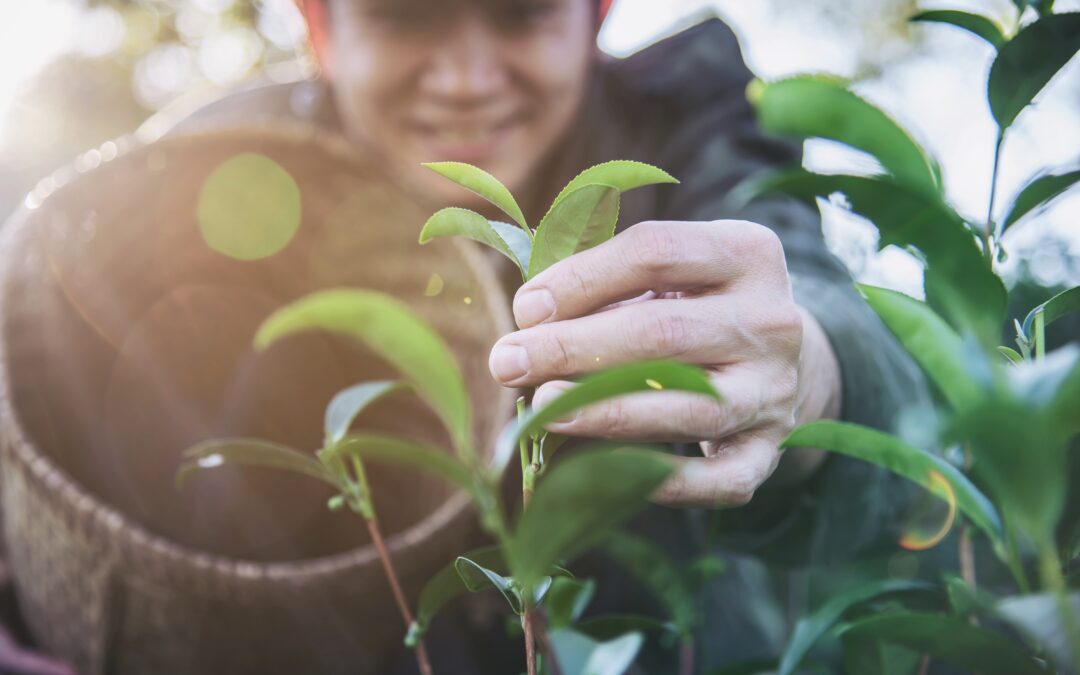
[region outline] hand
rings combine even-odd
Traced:
[[[601,245],[560,261],[521,287],[515,296],[514,313],[520,330],[501,339],[493,348],[489,366],[496,379],[508,387],[539,386],[534,403],[539,406],[573,384],[565,379],[621,364],[656,358],[678,359],[707,369],[724,402],[682,392],[650,392],[618,398],[583,409],[574,419],[551,425],[549,430],[568,435],[655,441],[700,441],[703,458],[680,458],[679,468],[653,498],[671,505],[737,506],[748,502],[758,487],[775,471],[780,459],[779,443],[796,424],[839,413],[839,367],[820,325],[793,301],[781,242],[770,229],[750,222],[725,220],[712,222],[641,222]],[[796,479],[812,469],[821,459],[819,454],[788,459]]]

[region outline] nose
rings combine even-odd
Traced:
[[[442,39],[435,44],[430,61],[421,78],[420,86],[422,91],[444,103],[463,106],[482,103],[500,90],[506,82],[507,74],[501,58],[500,37],[496,29],[485,21],[483,16],[472,13],[467,13],[450,26]]]

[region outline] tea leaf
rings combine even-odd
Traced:
[[[1017,117],[1032,101],[1068,61],[1080,51],[1080,12],[1043,16],[1024,28],[1011,40],[1002,46],[991,68],[987,90],[992,114],[1003,132]]]
[[[603,549],[615,562],[627,570],[639,584],[645,588],[663,604],[671,616],[676,631],[683,636],[691,636],[699,620],[695,598],[686,581],[686,576],[661,549],[646,539],[623,532],[615,532],[603,545]]]
[[[921,12],[910,19],[914,22],[936,22],[950,24],[965,30],[983,39],[997,49],[1007,41],[1001,29],[996,23],[984,16],[956,10],[935,10]]]
[[[843,653],[843,672],[864,675],[911,675],[917,672],[923,655],[906,648],[872,639],[845,635],[840,636]]]
[[[631,666],[643,643],[643,636],[639,633],[631,633],[606,642],[600,643],[578,632],[568,629],[552,631],[548,636],[561,672],[582,675],[621,675]]]
[[[1059,319],[1067,315],[1080,310],[1080,285],[1061,292],[1051,298],[1030,311],[1023,322],[1023,333],[1030,339],[1032,332],[1032,327],[1035,317],[1039,312],[1043,313],[1044,326],[1048,326]]]
[[[522,597],[518,595],[512,580],[473,561],[467,557],[459,556],[453,564],[466,588],[473,592],[482,591],[490,586],[500,592],[516,615],[521,616],[524,609],[522,605]],[[548,582],[551,586],[551,577],[544,577]]]
[[[416,617],[406,640],[407,646],[413,647],[426,631],[431,621],[444,605],[468,590],[458,573],[455,560],[443,568],[427,581],[422,590],[417,604]],[[505,568],[505,560],[500,547],[493,546],[469,551],[460,557],[470,560],[475,564],[487,568]]]
[[[1059,600],[1057,596],[1051,593],[1013,597],[1001,600],[994,609],[994,613],[1016,628],[1030,645],[1039,653],[1044,654],[1058,667],[1061,673],[1075,672],[1075,668],[1080,664],[1075,663],[1069,639],[1068,629],[1062,622]],[[1065,598],[1073,617],[1080,617],[1080,593],[1071,593]]]
[[[259,439],[247,438],[228,438],[205,441],[189,448],[182,453],[184,460],[177,472],[176,481],[178,487],[182,486],[193,472],[210,469],[228,464],[279,469],[302,474],[321,480],[338,489],[342,487],[334,473],[312,456],[286,446]]]
[[[359,457],[363,460],[379,460],[408,465],[426,471],[471,493],[475,491],[475,484],[468,467],[455,457],[442,449],[391,436],[367,433],[348,434],[341,442],[320,451],[319,457],[325,464],[333,464],[336,460],[353,456]]]
[[[558,560],[571,558],[602,538],[609,529],[645,506],[649,497],[675,468],[669,458],[658,452],[633,448],[620,448],[580,453],[552,466],[538,486],[520,518],[510,541],[510,560],[515,579],[525,588],[531,588]]]
[[[548,625],[550,629],[557,629],[569,626],[578,620],[590,602],[595,592],[596,583],[592,580],[581,581],[574,579],[561,577],[555,579],[547,598]]]
[[[521,229],[512,225],[495,221],[490,221],[477,213],[463,208],[445,208],[432,215],[422,229],[419,240],[422,245],[435,238],[453,236],[461,236],[477,241],[497,250],[515,263],[521,271],[523,278],[527,275],[532,244],[528,235]]]
[[[402,303],[386,295],[371,291],[344,289],[331,289],[311,294],[276,311],[260,326],[255,339],[256,349],[263,350],[279,340],[300,331],[318,329],[330,331],[357,338],[398,369],[439,416],[448,429],[458,452],[471,453],[470,403],[462,376],[452,355],[437,334]]]
[[[944,581],[949,600],[950,607],[955,614],[962,615],[984,613],[995,606],[997,599],[991,594],[983,589],[972,586],[960,576],[953,574],[946,574]]]
[[[1024,361],[1023,356],[1014,350],[1006,346],[999,346],[998,349],[999,353],[1006,357],[1009,361],[1015,365],[1021,365]]]
[[[1006,291],[1001,281],[986,264],[973,236],[959,216],[941,198],[915,192],[885,180],[852,176],[813,174],[799,169],[776,173],[748,184],[739,190],[750,195],[773,190],[799,197],[813,206],[818,198],[841,192],[850,203],[852,211],[870,220],[881,233],[879,245],[915,246],[924,256],[927,263],[925,277],[927,302],[958,330],[975,334],[985,346],[997,345],[1005,313]]]
[[[358,384],[345,389],[336,394],[325,410],[324,429],[327,444],[336,443],[344,438],[356,417],[371,404],[381,398],[408,387],[407,383],[396,381],[375,381]]]
[[[1043,175],[1035,178],[1027,183],[1014,200],[1010,210],[1004,219],[1001,230],[1003,232],[1034,210],[1045,208],[1048,203],[1080,182],[1080,169],[1069,173]]]
[[[803,138],[819,137],[834,140],[871,154],[898,181],[914,190],[931,193],[939,193],[938,169],[933,160],[899,125],[879,109],[847,89],[841,81],[817,77],[802,76],[765,84],[758,82],[751,86],[750,97],[757,111],[760,124],[766,131]]]
[[[709,675],[772,675],[776,672],[778,665],[776,659],[751,659],[737,662],[731,665],[723,667],[719,669],[709,671]],[[871,675],[862,671],[858,671],[863,675]],[[809,672],[817,672],[815,669]]]
[[[553,206],[559,203],[570,193],[587,185],[600,185],[613,187],[621,192],[654,184],[676,184],[680,182],[663,170],[645,163],[626,160],[614,160],[591,167],[580,173],[565,186],[553,202]]]
[[[479,168],[462,162],[434,162],[422,164],[427,168],[452,181],[483,198],[501,210],[509,216],[524,230],[528,230],[524,215],[509,190],[500,182],[490,174]]]
[[[954,409],[965,408],[981,397],[981,387],[965,370],[967,348],[961,339],[940,317],[924,304],[899,292],[860,284],[859,288],[867,302],[934,383]]]
[[[838,621],[851,609],[860,604],[884,595],[932,590],[933,586],[925,582],[894,579],[886,579],[869,583],[846,591],[832,598],[812,613],[800,619],[790,640],[782,656],[778,670],[778,675],[791,675],[816,643],[835,626]]]
[[[830,421],[819,421],[799,427],[784,440],[781,447],[812,447],[839,453],[875,464],[907,478],[927,489],[933,488],[931,476],[936,472],[949,483],[956,497],[958,508],[996,544],[1002,542],[1003,534],[1000,516],[992,503],[957,469],[941,458],[906,444],[898,438],[870,428],[852,424]]]
[[[573,254],[592,247],[609,239],[613,236],[619,210],[619,191],[613,187],[601,185],[586,185],[571,192],[553,205],[536,229],[527,275],[532,278],[553,264]]]
[[[845,632],[845,636],[883,640],[926,654],[971,672],[978,672],[984,675],[1040,675],[1048,673],[1018,645],[998,633],[972,625],[963,618],[917,612],[892,612],[873,615],[853,623]]]
[[[625,394],[655,390],[657,386],[649,385],[649,379],[665,391],[679,391],[702,394],[720,401],[720,395],[713,387],[707,374],[702,369],[675,361],[658,360],[643,362],[612,368],[586,377],[539,410],[532,410],[523,418],[512,436],[505,441],[500,438],[500,443],[508,442],[514,446],[522,438],[540,431],[544,426],[586,406]]]

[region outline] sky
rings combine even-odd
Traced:
[[[905,28],[904,20],[917,4],[920,9],[951,8],[983,12],[1007,25],[1014,21],[1009,0],[959,0],[915,2],[911,0],[683,0],[618,0],[599,38],[600,46],[614,55],[626,55],[673,32],[710,10],[721,15],[737,30],[748,64],[760,78],[773,79],[802,72],[826,72],[848,77],[860,75],[855,90],[890,113],[938,158],[943,168],[947,194],[961,213],[974,219],[986,219],[995,128],[985,98],[984,85],[993,52],[989,46],[948,26]],[[69,50],[89,55],[108,54],[123,38],[124,24],[108,9],[86,11],[78,0],[0,0],[0,149],[7,135],[26,131],[7,128],[5,113],[23,86],[52,59]],[[1073,61],[1033,107],[1021,117],[1004,146],[997,209],[1037,170],[1080,165],[1080,58]],[[875,254],[877,235],[871,226],[835,207],[824,205],[824,230],[831,247],[862,281],[884,285],[920,296],[920,269],[910,254],[894,248]],[[1080,190],[1074,190],[1037,220],[1009,232],[1004,245],[1014,254],[1001,268],[1007,275],[1015,271],[1016,261],[1026,257],[1037,261],[1037,275],[1042,283],[1080,283],[1079,270],[1069,268],[1059,256],[1049,254],[1048,237],[1064,241],[1074,260],[1080,260]],[[226,85],[234,72],[243,72],[244,44],[242,35],[230,35],[202,48],[197,58]],[[812,168],[830,171],[868,169],[867,159],[828,142],[809,143],[806,162]],[[302,38],[290,0],[263,0],[272,8],[281,42]],[[234,0],[188,0],[193,16],[207,16],[228,6]],[[1057,0],[1057,11],[1080,11],[1080,0]],[[155,73],[153,62],[143,72]]]

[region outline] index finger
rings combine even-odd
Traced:
[[[709,457],[676,457],[677,469],[652,497],[652,501],[669,506],[734,507],[746,505],[760,486],[776,469],[781,455],[777,444],[764,437],[751,435],[742,442],[732,446],[719,454]]]
[[[580,317],[614,303],[629,299],[648,291],[663,292],[711,289],[737,284],[752,271],[760,272],[756,277],[787,284],[783,249],[776,235],[766,227],[745,221],[720,220],[709,222],[676,222],[646,221],[633,226],[608,241],[558,262],[522,286],[516,294],[513,307],[518,327],[525,328],[545,322]]]

